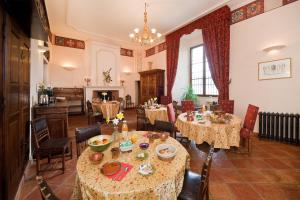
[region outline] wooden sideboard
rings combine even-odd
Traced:
[[[158,102],[160,102],[160,96],[163,96],[164,94],[164,85],[165,81],[164,76],[164,71],[166,70],[158,69],[154,69],[147,71],[139,72],[140,74],[140,86],[141,84],[140,91],[140,96],[141,100],[140,103],[142,104],[147,101],[151,98],[156,97],[158,98]]]
[[[65,102],[58,102],[54,104],[50,104],[46,106],[41,106],[37,105],[33,107],[33,112],[34,118],[42,117],[42,116],[46,117],[49,129],[50,135],[53,139],[54,138],[68,137],[68,113],[69,105]]]
[[[84,114],[84,92],[83,88],[60,88],[57,87],[53,88],[53,93],[55,97],[63,97],[67,100],[64,101],[68,104],[69,108],[69,113],[70,115],[75,114]]]

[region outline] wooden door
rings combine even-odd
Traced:
[[[4,14],[3,16],[4,11],[2,7],[2,5],[0,2],[0,170],[2,173],[1,177],[0,178],[0,199],[4,199],[4,174],[3,176],[5,162],[4,161],[4,137],[3,132],[4,134],[3,127],[3,119],[4,103],[4,99],[3,88],[4,84],[3,75],[4,68],[3,63],[3,36]]]
[[[26,154],[28,151],[28,146],[25,146],[29,131],[28,126],[30,108],[29,101],[29,88],[30,84],[29,75],[29,56],[30,58],[29,49],[29,39],[24,36],[20,30],[7,15],[6,19],[4,49],[5,60],[4,73],[5,77],[4,90],[5,97],[4,120],[5,127],[4,128],[4,135],[5,175],[5,184],[7,187],[6,191],[7,195],[7,199],[13,199],[15,195],[25,167],[27,163],[28,158]]]

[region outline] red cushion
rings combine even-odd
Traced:
[[[172,102],[170,97],[168,96],[161,96],[160,98],[160,102],[162,105],[166,105]]]
[[[220,102],[219,100],[220,109],[225,112],[228,113],[233,114],[234,112],[234,100],[221,100]]]
[[[172,103],[169,103],[167,106],[167,110],[169,122],[175,123],[176,119],[174,108]]]
[[[181,101],[182,108],[182,112],[193,111],[195,110],[194,102],[191,100],[183,100],[185,101]]]
[[[253,131],[256,120],[258,113],[259,108],[253,105],[249,104],[248,107],[244,122],[243,127],[243,128],[250,129],[248,130]]]
[[[251,134],[251,131],[249,129],[243,128],[240,130],[240,137],[243,138],[249,138]]]

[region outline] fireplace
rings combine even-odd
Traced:
[[[117,100],[119,97],[119,90],[93,90],[92,98],[94,99],[95,98],[100,98],[102,101],[104,98],[103,96],[102,93],[105,92],[107,93],[107,96],[105,98],[107,100]]]

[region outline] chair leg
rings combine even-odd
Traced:
[[[39,153],[37,153],[36,156],[36,174],[39,175],[40,169],[40,165],[39,161],[40,157],[39,158]]]
[[[72,141],[70,141],[70,158],[72,159],[73,158],[73,154]]]
[[[62,170],[64,174],[65,166],[65,153],[66,149],[64,147],[62,154]]]

